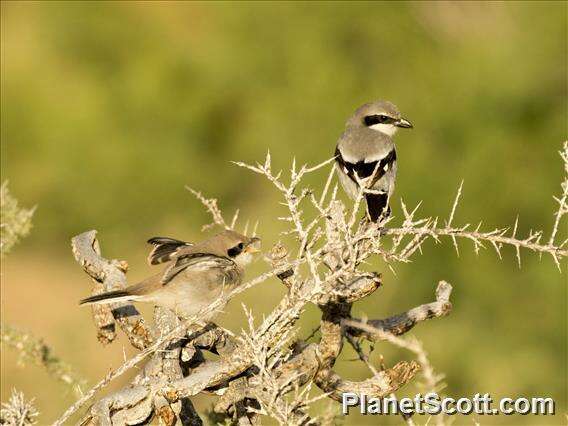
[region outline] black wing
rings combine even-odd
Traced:
[[[171,256],[181,247],[193,246],[193,244],[188,242],[166,237],[155,237],[146,241],[154,246],[148,257],[148,262],[152,265],[154,265],[167,262],[171,260]]]
[[[181,272],[192,267],[203,269],[208,268],[219,268],[224,269],[229,268],[233,268],[237,265],[233,261],[227,258],[205,253],[190,253],[192,254],[183,255],[177,258],[175,263],[165,270],[163,277],[161,279],[161,283],[165,285]]]
[[[381,178],[386,172],[385,167],[387,166],[391,167],[396,160],[396,151],[393,149],[383,158],[379,161],[370,162],[366,162],[363,160],[356,163],[350,163],[343,158],[338,147],[337,147],[335,152],[336,160],[341,168],[349,177],[353,182],[358,183],[355,174],[356,172],[360,179],[365,179],[372,175],[378,163],[377,171],[370,186],[371,186]]]

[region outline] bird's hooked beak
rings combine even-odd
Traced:
[[[261,243],[261,239],[257,237],[252,237],[248,245],[245,249],[245,252],[253,254],[259,252],[260,252]]]
[[[404,118],[402,118],[394,122],[395,126],[396,126],[400,128],[413,128],[413,126],[411,122]]]

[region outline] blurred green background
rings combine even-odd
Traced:
[[[241,217],[257,221],[266,247],[277,241],[283,225],[274,219],[283,212],[275,192],[262,179],[229,163],[233,160],[257,161],[270,149],[276,168],[287,168],[293,159],[314,164],[330,157],[347,117],[363,102],[386,98],[397,104],[416,129],[398,133],[399,175],[395,197],[413,206],[422,200],[421,214],[447,217],[458,185],[464,179],[464,196],[455,218],[462,223],[483,221],[487,229],[512,225],[518,214],[521,236],[531,229],[544,229],[548,238],[563,171],[558,152],[567,133],[567,2],[454,3],[438,2],[382,3],[22,3],[2,1],[1,174],[24,206],[38,205],[31,235],[2,262],[2,319],[44,337],[59,356],[73,364],[92,384],[131,352],[124,340],[104,349],[95,340],[89,310],[77,307],[78,299],[89,294],[90,282],[73,260],[69,245],[71,235],[97,228],[104,255],[129,260],[133,282],[152,272],[145,262],[147,237],[163,234],[190,240],[201,239],[200,227],[210,219],[183,186],[189,185],[217,198],[228,215],[240,207]],[[454,285],[452,316],[419,325],[412,333],[423,341],[435,368],[446,375],[446,394],[457,397],[489,392],[495,397],[552,396],[558,404],[556,417],[506,416],[476,418],[483,424],[565,424],[567,405],[567,275],[556,268],[551,259],[524,252],[522,269],[517,268],[513,250],[505,249],[503,261],[489,248],[476,257],[470,244],[462,243],[458,258],[447,240],[441,246],[429,242],[411,264],[396,265],[396,275],[384,268],[385,286],[354,310],[378,319],[432,300],[436,283],[443,278]],[[54,420],[74,399],[73,395],[38,367],[18,368],[12,351],[2,351],[2,402],[13,386],[34,397],[42,413],[41,424]],[[276,280],[250,290],[218,321],[237,332],[246,323],[239,302],[247,303],[259,315],[270,311],[284,291]],[[368,378],[368,372],[348,349],[337,370],[352,379]],[[388,366],[410,355],[384,343],[377,345],[373,360],[383,353]],[[400,419],[349,416],[347,424],[400,423]],[[318,319],[317,309],[308,309],[299,336],[307,336]],[[326,169],[309,180],[311,186],[320,191],[326,176]],[[201,411],[212,403],[208,397],[195,400]],[[264,262],[256,262],[250,277],[266,269]],[[398,393],[402,396],[414,395],[414,384]],[[472,424],[472,418],[457,418],[456,424]],[[558,237],[567,237],[565,222]],[[392,210],[400,218],[398,200]]]

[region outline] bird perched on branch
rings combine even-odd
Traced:
[[[91,296],[80,301],[80,305],[103,304],[122,302],[149,302],[172,310],[182,317],[194,315],[209,305],[220,296],[241,284],[245,266],[251,262],[254,254],[260,250],[260,239],[256,237],[248,237],[230,230],[226,230],[200,243],[194,244],[169,238],[159,237],[148,240],[154,247],[148,258],[150,264],[168,263],[167,267],[161,272],[127,288]],[[221,310],[224,306],[220,306],[217,311],[204,318],[208,320]]]
[[[382,217],[386,217],[390,214],[389,201],[394,189],[397,167],[395,146],[392,138],[399,128],[413,128],[412,124],[407,120],[401,117],[401,113],[395,105],[387,101],[378,101],[365,104],[358,108],[346,123],[346,128],[338,141],[335,153],[336,161],[336,172],[345,191],[352,199],[356,199],[360,189],[359,180],[370,178],[365,185],[368,190],[364,195],[367,207],[367,213],[372,222],[376,222]]]

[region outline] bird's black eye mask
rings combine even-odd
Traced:
[[[231,248],[227,251],[228,256],[232,258],[233,258],[237,256],[242,252],[244,248],[244,244],[242,242],[237,245]]]
[[[382,114],[378,115],[371,115],[365,116],[363,121],[364,121],[365,126],[369,127],[373,125],[380,124],[389,124],[393,123],[397,120],[395,119],[390,117]]]

